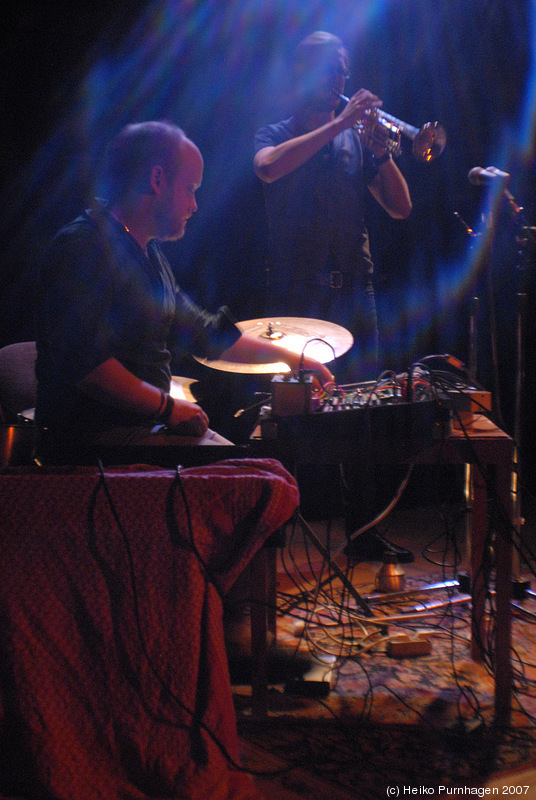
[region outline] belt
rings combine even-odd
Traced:
[[[344,272],[338,270],[334,270],[328,273],[316,275],[312,282],[312,284],[320,286],[326,286],[333,289],[340,289],[356,285],[357,277],[354,273]]]

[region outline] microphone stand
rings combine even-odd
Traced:
[[[516,367],[516,381],[514,431],[514,466],[512,478],[512,490],[513,498],[515,535],[518,540],[518,546],[514,548],[513,557],[513,570],[514,580],[519,578],[520,570],[519,545],[525,520],[523,516],[522,499],[523,471],[523,438],[522,427],[524,399],[525,365],[525,345],[524,338],[527,294],[520,290],[517,294],[516,343],[517,350]]]
[[[478,354],[477,335],[477,324],[480,302],[479,297],[475,295],[471,301],[470,312],[469,335],[468,371],[472,376],[477,377]]]
[[[467,364],[469,374],[476,379],[478,367],[478,317],[480,309],[480,298],[476,294],[471,298],[469,310],[469,335]],[[475,232],[465,221],[456,210],[453,214],[460,222],[468,236],[477,240],[481,240],[483,234]],[[486,252],[486,257],[489,261],[489,245],[485,244]],[[488,230],[490,228],[491,220],[487,223]]]
[[[525,322],[526,294],[521,290],[517,295],[516,338],[516,364],[514,424],[514,459],[512,477],[513,518],[516,538],[519,543],[524,522],[521,505],[522,465],[521,450],[525,368],[525,344],[524,340]],[[495,215],[491,211],[486,222],[486,231],[482,234],[474,232],[464,221],[457,212],[454,213],[464,227],[468,235],[477,239],[483,237],[479,258],[486,267],[491,336],[492,362],[494,389],[493,409],[498,425],[504,428],[502,417],[498,368],[497,338],[496,321],[494,308],[493,267],[493,254],[495,239]],[[470,308],[468,364],[469,373],[476,377],[478,368],[477,345],[478,336],[477,323],[480,301],[478,296],[473,296]],[[466,529],[466,539],[469,548],[472,527],[471,522],[471,513],[473,509],[473,468],[471,464],[466,464],[465,471],[464,492],[467,518]],[[515,224],[519,225],[522,209],[517,204],[509,191],[503,187],[502,192],[514,217]],[[519,554],[518,547],[514,547],[513,574],[515,580],[519,575]]]
[[[513,555],[512,572],[514,582],[520,580],[520,550],[524,521],[522,504],[524,445],[523,421],[525,406],[526,322],[527,296],[525,282],[526,271],[530,261],[530,250],[534,251],[536,240],[533,228],[528,227],[523,214],[523,208],[517,205],[515,199],[508,189],[502,188],[502,196],[506,199],[514,224],[514,233],[518,249],[519,262],[515,265],[520,275],[519,286],[516,296],[517,300],[516,315],[516,362],[513,435],[514,435],[514,456],[511,487],[513,506],[513,519],[515,543]],[[493,298],[489,301],[493,304]],[[499,420],[501,424],[500,412]]]
[[[480,303],[479,297],[475,294],[471,299],[469,321],[468,366],[469,374],[477,379],[478,361],[478,318]],[[466,462],[464,470],[465,531],[467,553],[471,552],[472,520],[472,516],[474,499],[473,482],[473,465]],[[458,212],[454,212],[454,214],[463,226],[467,235],[477,240],[481,238],[482,234],[475,232],[463,219]]]
[[[507,190],[506,195],[513,214],[516,227],[516,241],[519,246],[518,252],[519,260],[516,266],[520,274],[520,285],[517,294],[516,333],[516,373],[515,396],[514,439],[514,466],[512,487],[514,511],[514,523],[518,545],[514,550],[514,579],[519,578],[520,568],[520,555],[519,546],[521,542],[523,528],[525,521],[523,516],[522,497],[522,491],[524,476],[524,459],[525,455],[523,426],[525,410],[526,331],[527,305],[526,278],[527,273],[536,243],[535,229],[528,226],[522,214],[523,209],[518,206],[511,194]]]

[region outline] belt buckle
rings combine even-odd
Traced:
[[[330,288],[339,289],[343,288],[343,273],[339,270],[335,270],[330,272],[329,277],[329,284]]]

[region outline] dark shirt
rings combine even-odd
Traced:
[[[99,433],[116,426],[147,425],[146,417],[115,408],[92,399],[79,389],[80,381],[112,356],[137,377],[165,391],[169,391],[171,354],[189,353],[206,358],[216,358],[239,338],[240,333],[224,308],[216,314],[207,313],[190,300],[177,285],[168,262],[158,242],[150,242],[147,257],[134,238],[98,204],[57,233],[40,269],[38,292],[36,373],[38,382],[36,410],[36,421],[59,436],[91,439]]]
[[[274,282],[314,282],[334,269],[355,276],[371,274],[373,270],[367,229],[365,225],[363,197],[366,184],[371,183],[377,172],[370,152],[362,150],[358,136],[352,128],[337,135],[328,145],[293,172],[269,184],[263,184],[271,247],[270,268]],[[255,152],[266,146],[276,146],[306,132],[297,127],[295,117],[261,128],[255,138]]]

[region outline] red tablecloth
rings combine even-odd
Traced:
[[[299,500],[295,482],[276,460],[233,460],[186,470],[179,476],[173,471],[140,467],[106,470],[102,476],[94,468],[48,471],[12,470],[0,476],[0,798],[22,797],[43,800],[139,800],[162,798],[186,800],[247,800],[259,797],[250,778],[232,765],[239,762],[237,731],[223,639],[221,597],[269,535],[291,516]]]

